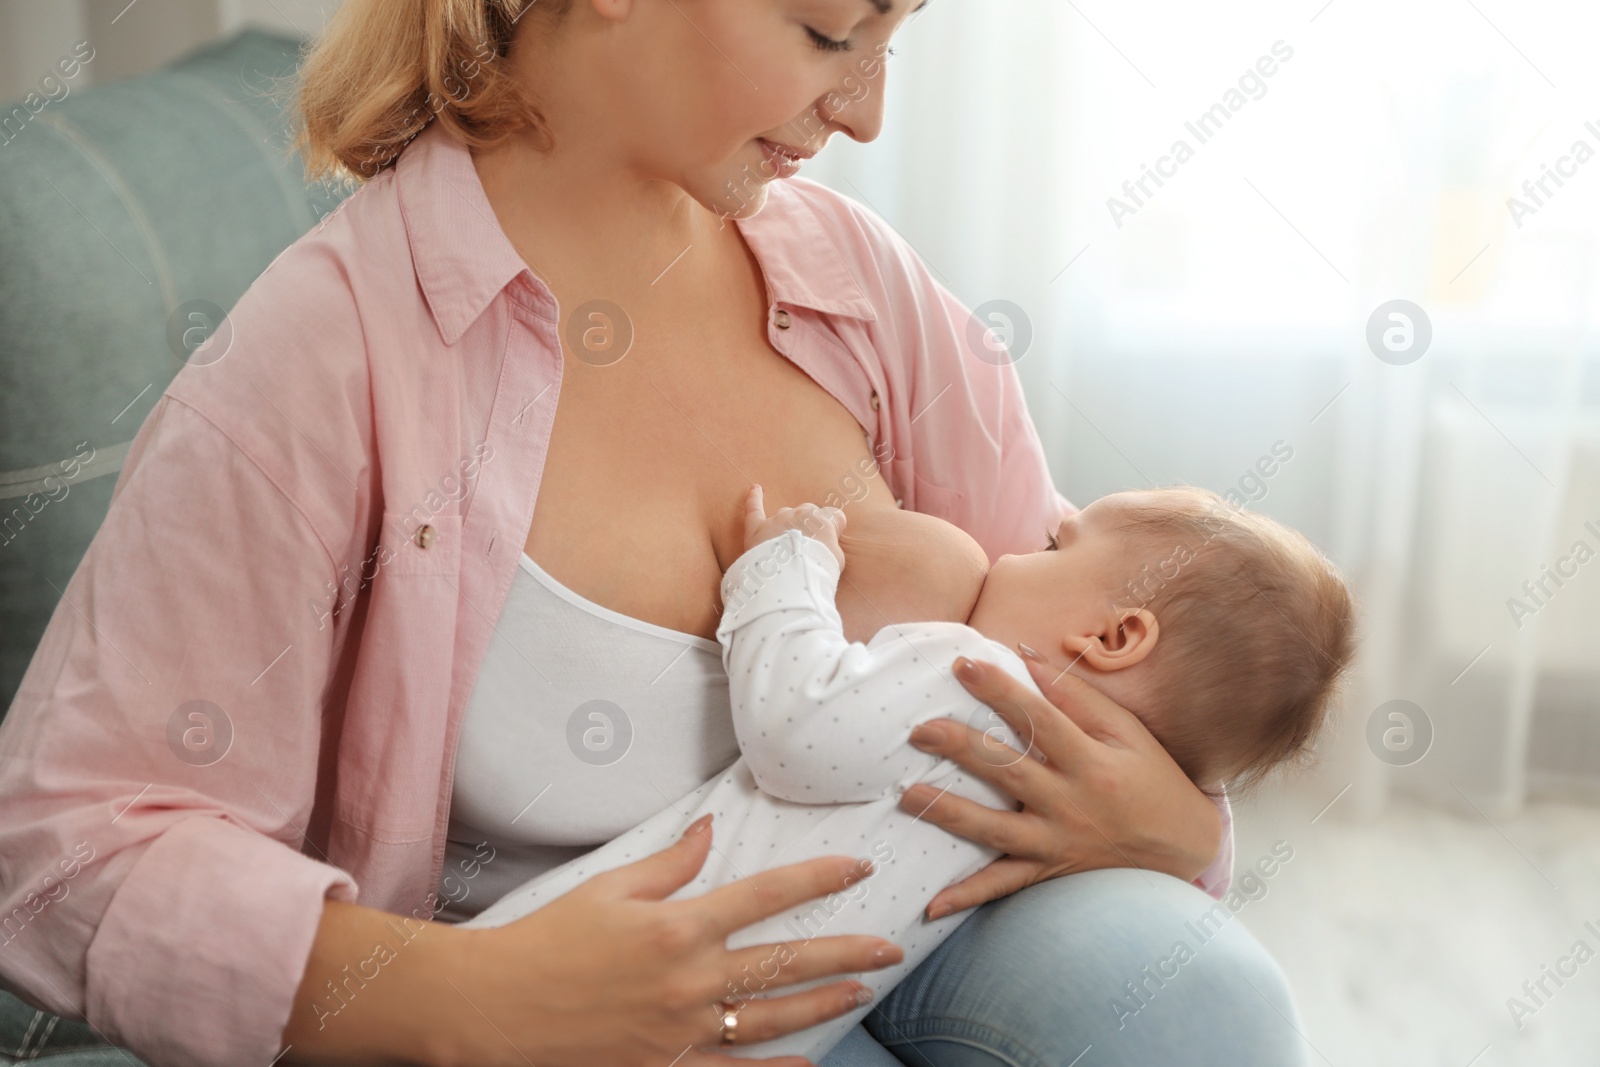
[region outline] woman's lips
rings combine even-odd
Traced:
[[[764,138],[757,139],[767,163],[769,177],[777,179],[790,178],[799,172],[803,160],[812,154],[786,146],[781,146]]]

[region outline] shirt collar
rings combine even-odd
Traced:
[[[876,311],[863,293],[859,283],[811,201],[797,178],[771,181],[765,205],[757,214],[736,222],[759,263],[775,301],[866,321],[876,321]]]
[[[437,120],[432,122],[404,149],[395,165],[397,194],[418,279],[445,343],[453,345],[512,280],[525,271],[533,275],[504,233],[485,194],[467,146],[454,138]],[[540,282],[534,288],[550,300],[547,288]]]
[[[534,293],[553,317],[555,304],[547,286],[528,268],[499,225],[472,162],[470,150],[434,120],[404,149],[395,165],[397,193],[418,279],[445,343],[454,344],[508,284],[526,271]],[[736,222],[759,263],[774,301],[873,322],[877,314],[809,200],[790,180],[771,182],[765,206],[756,214]]]

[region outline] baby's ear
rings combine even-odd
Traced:
[[[1067,636],[1063,638],[1063,647],[1069,656],[1079,659],[1095,670],[1110,672],[1127,668],[1141,662],[1154,650],[1159,634],[1159,625],[1154,614],[1147,609],[1141,608],[1118,616],[1107,614],[1100,632]]]

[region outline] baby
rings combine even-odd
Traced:
[[[932,516],[883,509],[849,530],[841,511],[805,505],[766,516],[758,486],[746,499],[746,550],[724,574],[719,632],[741,758],[722,774],[626,834],[517,888],[462,926],[496,926],[513,921],[598,874],[673,843],[693,819],[712,813],[713,850],[699,878],[672,896],[694,896],[762,869],[829,854],[868,855],[877,872],[849,889],[740,930],[728,940],[730,949],[772,942],[801,944],[818,935],[869,933],[895,940],[906,954],[896,967],[854,977],[878,992],[922,961],[969,913],[925,921],[922,909],[936,891],[976,872],[999,855],[900,810],[899,795],[919,782],[1001,809],[1017,803],[951,762],[911,747],[907,735],[920,723],[944,716],[977,726],[1021,760],[1029,747],[953,678],[951,662],[959,656],[993,662],[1038,693],[1019,653],[1081,674],[1140,718],[1196,783],[1207,790],[1251,785],[1271,768],[1304,753],[1323,722],[1336,681],[1352,655],[1352,600],[1332,566],[1300,535],[1197,489],[1172,489],[1110,495],[1064,521],[1037,553],[988,559],[965,532]],[[739,1057],[802,1055],[816,1061],[871,1008],[865,1004],[854,1012],[785,1038],[732,1048]],[[781,969],[794,950],[780,946],[771,960],[728,985],[729,1003],[818,983],[783,984]]]
[[[926,515],[895,514],[892,531],[870,531],[854,538],[834,508],[797,518],[828,545],[844,544],[840,560],[888,551],[901,560],[931,553],[958,564],[942,566],[942,588],[932,593],[986,638],[1061,671],[1071,669],[1136,715],[1195,783],[1207,791],[1243,792],[1278,765],[1307,754],[1354,649],[1353,603],[1337,569],[1299,533],[1196,487],[1116,493],[1095,501],[1043,537],[1042,552],[1002,556],[988,567],[982,549],[958,528]],[[881,586],[889,564],[875,560],[859,584],[846,566],[838,598],[847,638],[870,633],[885,619],[872,605],[884,606],[890,617],[908,610]],[[919,605],[923,616],[941,609],[930,600]]]

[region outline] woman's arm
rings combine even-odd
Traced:
[[[6,915],[30,914],[0,954],[4,982],[55,1013],[86,1020],[109,1039],[163,1065],[270,1062],[326,896],[354,901],[357,887],[348,874],[302,851],[315,792],[322,704],[336,632],[310,610],[336,572],[316,533],[257,463],[194,407],[165,394],[137,433],[105,519],[63,593],[0,732],[0,853],[6,857],[0,905]]]
[[[55,1014],[86,1019],[105,1039],[164,1067],[273,1063],[290,1040],[289,1061],[326,1063],[525,1064],[499,1034],[509,1032],[546,1067],[608,1063],[658,1067],[720,1032],[711,1005],[754,953],[727,953],[726,933],[797,902],[843,889],[859,876],[842,856],[763,874],[728,893],[666,904],[659,899],[696,876],[710,842],[702,837],[581,888],[525,922],[479,936],[357,905],[354,879],[320,858],[310,826],[331,661],[348,612],[329,620],[321,597],[336,577],[325,539],[262,466],[185,399],[165,394],[136,437],[108,514],[62,597],[0,731],[0,904],[7,919],[0,962],[4,983]],[[782,1034],[857,1008],[853,982],[833,982],[749,1011],[741,1020],[742,1035]],[[881,938],[816,939],[773,985],[889,966],[901,957]],[[681,1064],[723,1063],[726,1058],[692,1053]]]
[[[727,935],[801,903],[847,889],[871,870],[845,857],[826,857],[758,873],[700,897],[668,902],[665,898],[697,877],[712,844],[710,828],[702,818],[668,849],[592,879],[527,916],[503,927],[468,929],[392,916],[374,909],[331,901],[325,910],[283,1039],[290,1047],[285,1063],[444,1067],[590,1067],[596,1063],[619,1067],[708,1067],[747,1062],[698,1048],[716,1045],[722,1029],[716,1005],[738,977],[783,961],[762,988],[774,990],[814,979],[893,966],[904,957],[899,947],[871,935],[817,937],[796,946],[759,945],[728,951]],[[738,1014],[738,1044],[749,1044],[793,1032],[860,1008],[860,983],[852,980],[827,983],[802,992],[743,1001]],[[798,1067],[806,1061],[786,1057],[762,1062]],[[351,981],[353,969],[369,976]],[[345,991],[337,1001],[328,989]]]
[[[280,1063],[368,1065],[442,1065],[451,1059],[451,1036],[460,1030],[443,978],[459,971],[459,933],[444,923],[403,918],[375,908],[330,899],[324,904],[310,952],[282,1038],[287,1051]],[[367,995],[368,981],[360,976],[364,965],[367,976],[382,985]],[[387,951],[374,953],[381,944]]]

